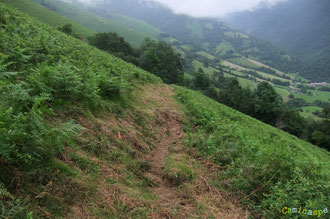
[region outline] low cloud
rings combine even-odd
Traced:
[[[285,0],[201,0],[154,0],[169,6],[175,13],[182,13],[200,17],[219,17],[227,15],[227,14],[239,11],[250,10],[262,6],[268,6],[270,7],[282,1],[287,1]]]
[[[187,14],[192,16],[201,17],[222,17],[234,12],[242,11],[247,10],[252,10],[259,7],[265,6],[270,7],[280,2],[287,1],[289,0],[131,0],[134,1],[154,1],[159,2],[167,6],[172,9],[176,13],[180,13]],[[110,0],[62,0],[68,2],[78,2],[87,4],[92,5],[98,2],[107,1],[112,1]]]

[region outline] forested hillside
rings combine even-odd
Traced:
[[[329,54],[330,48],[330,2],[327,0],[311,1],[313,0],[290,0],[279,4],[271,8],[263,8],[250,12],[240,12],[229,16],[227,22],[240,29],[244,30],[248,33],[259,38],[269,41],[282,48],[291,54],[308,64],[301,70],[301,75],[314,81],[330,81],[330,58]]]

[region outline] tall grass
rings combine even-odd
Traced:
[[[329,152],[312,145],[286,133],[218,103],[196,92],[179,87],[175,87],[177,98],[184,108],[189,123],[186,128],[188,135],[187,142],[189,146],[197,148],[202,155],[210,157],[213,161],[223,167],[223,171],[219,172],[218,180],[214,183],[219,186],[235,192],[242,202],[257,214],[261,214],[270,218],[282,217],[281,209],[285,206],[289,208],[300,207],[312,210],[328,208],[330,193],[330,168]]]

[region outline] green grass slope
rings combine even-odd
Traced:
[[[159,30],[141,21],[122,16],[116,16],[112,19],[108,19],[101,17],[89,12],[81,7],[77,7],[68,3],[58,0],[32,0],[35,2],[40,3],[45,2],[54,7],[57,13],[87,28],[96,32],[115,32],[119,35],[123,37],[129,42],[135,46],[139,46],[142,41],[147,37],[153,38],[157,38],[160,33]]]
[[[173,90],[170,86],[162,84],[160,79],[134,66],[90,46],[86,43],[66,35],[49,26],[14,9],[0,2],[0,174],[0,218],[160,218],[164,216],[186,218],[191,215],[196,215],[201,218],[217,218],[221,215],[237,215],[238,210],[242,216],[243,211],[224,199],[219,200],[213,186],[199,188],[209,180],[200,162],[185,152],[180,140],[184,137],[181,125],[181,114],[172,97]],[[164,170],[160,165],[159,160],[163,160]],[[165,198],[163,189],[158,191],[157,187],[166,189]],[[153,174],[154,178],[145,174]]]
[[[214,183],[217,187],[229,189],[238,195],[241,201],[258,214],[260,213],[268,218],[288,217],[282,214],[282,207],[307,209],[312,211],[327,208],[330,195],[330,153],[295,137],[216,102],[204,96],[197,92],[178,87],[176,87],[177,99],[183,106],[188,122],[186,129],[188,136],[186,143],[190,146],[197,148],[199,152],[221,166],[221,170],[218,174],[218,178]]]
[[[102,165],[98,162],[90,160],[90,154],[98,154],[98,159],[105,158],[102,162],[106,168],[108,163],[115,160],[130,171],[122,172],[129,176],[125,182],[131,190],[143,187],[143,182],[134,175],[133,170],[137,170],[142,162],[135,157],[137,153],[121,141],[116,142],[116,135],[119,129],[104,132],[94,115],[100,113],[112,113],[119,117],[124,116],[125,108],[133,107],[130,103],[134,91],[143,84],[162,82],[157,77],[117,58],[88,45],[87,43],[69,36],[34,18],[28,16],[0,1],[0,190],[0,218],[32,218],[32,214],[39,218],[51,217],[60,219],[67,214],[74,203],[96,196],[99,183],[97,179],[105,174],[100,172]],[[143,124],[143,113],[136,113],[132,115],[139,115],[139,124]],[[125,212],[124,203],[115,207],[121,212]],[[93,215],[100,216],[100,208],[95,207],[96,211]],[[140,198],[149,194],[141,189]],[[91,125],[81,122],[78,118],[90,121]],[[95,198],[95,203],[104,204]],[[124,135],[126,129],[120,130]],[[112,124],[106,128],[114,128]],[[67,148],[71,150],[65,155]],[[77,151],[81,147],[84,151]]]
[[[28,114],[37,110],[39,114],[52,114],[50,107],[57,106],[64,107],[71,103],[92,108],[99,108],[105,98],[119,97],[121,93],[132,89],[135,83],[143,81],[160,81],[156,77],[132,65],[90,46],[86,43],[68,36],[48,26],[7,7],[6,4],[1,3],[0,23],[1,27],[0,37],[1,91],[1,112],[7,112],[3,116],[8,116],[7,121],[0,123],[4,128],[16,122],[23,122],[22,126],[29,129],[23,125],[27,121],[16,118],[22,113]],[[17,146],[23,144],[22,139],[10,139],[18,136],[9,135],[1,138],[4,144],[12,144],[17,141]],[[23,161],[25,158],[14,154],[8,154],[8,159],[18,159]],[[43,143],[33,137],[35,133],[31,133],[31,139],[37,146]],[[23,146],[19,152],[34,157]],[[1,133],[5,135],[9,129]],[[42,110],[38,107],[46,107]]]
[[[0,2],[3,2],[8,4],[28,14],[29,15],[34,17],[54,27],[61,26],[62,26],[68,23],[71,23],[73,27],[74,32],[82,36],[87,37],[92,35],[96,33],[95,32],[87,28],[82,26],[77,23],[70,20],[40,5],[35,3],[28,0],[0,0]]]
[[[160,30],[140,20],[125,16],[121,15],[113,15],[111,18],[111,20],[118,24],[120,24],[129,28],[133,31],[147,36],[152,38],[157,39],[159,36],[161,32]]]

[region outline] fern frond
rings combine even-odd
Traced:
[[[3,199],[8,198],[13,199],[13,197],[7,190],[4,184],[0,182],[0,199]]]

